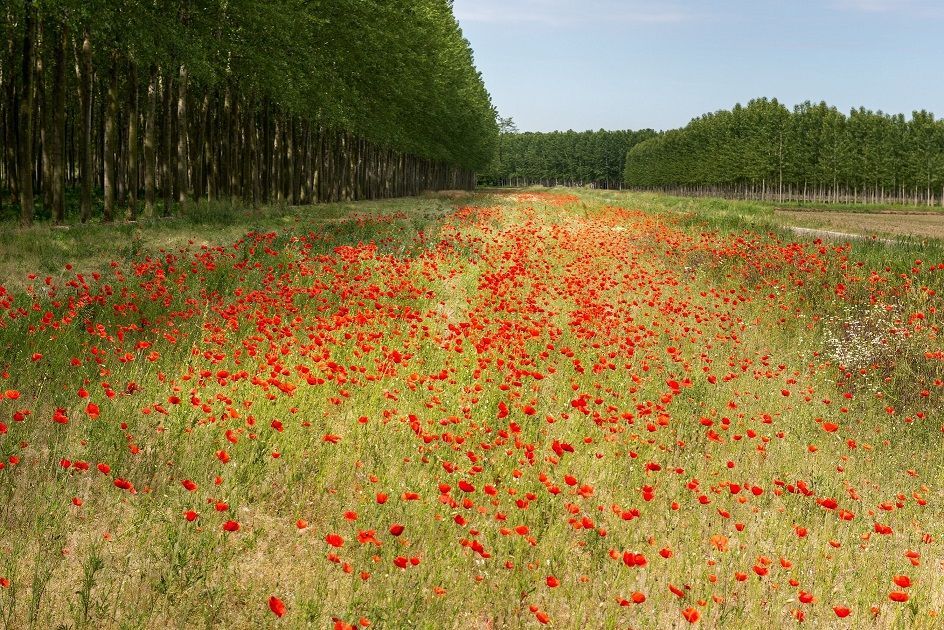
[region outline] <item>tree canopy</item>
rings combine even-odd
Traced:
[[[104,188],[107,207],[111,188],[122,199],[145,187],[149,169],[158,189],[173,188],[172,197],[183,199],[224,192],[239,197],[273,197],[281,185],[285,197],[297,200],[325,184],[324,177],[351,179],[334,187],[344,196],[389,194],[470,179],[462,173],[486,167],[496,150],[498,134],[494,108],[448,0],[385,2],[381,0],[8,0],[0,17],[0,79],[4,152],[0,173],[0,184],[21,200],[26,170],[45,197],[58,155],[65,159],[64,179],[73,184],[84,177],[84,156],[93,188]],[[153,164],[147,160],[149,148],[155,150]]]
[[[635,187],[730,193],[776,198],[819,199],[825,201],[904,201],[928,203],[944,202],[944,122],[927,111],[914,111],[910,118],[857,108],[847,115],[824,103],[803,102],[790,110],[775,99],[760,98],[732,108],[703,115],[691,121],[686,127],[662,133],[629,149],[625,169],[625,184]]]
[[[481,177],[484,182],[499,185],[513,184],[518,185],[538,184],[553,185],[591,185],[607,188],[622,185],[626,152],[636,144],[655,135],[653,130],[591,131],[578,132],[572,131],[543,133],[537,132],[519,133],[510,119],[500,119],[503,127],[494,161]]]

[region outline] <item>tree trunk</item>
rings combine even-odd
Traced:
[[[129,85],[128,90],[128,140],[126,149],[127,153],[128,181],[128,197],[130,216],[131,221],[137,220],[138,189],[138,141],[139,129],[137,65],[132,61],[130,65],[128,81]]]
[[[93,102],[92,95],[92,47],[88,30],[83,35],[81,54],[79,83],[80,87],[81,117],[81,130],[79,139],[81,180],[80,211],[80,219],[83,223],[88,221],[91,217],[92,195],[93,146],[92,129]]]
[[[188,149],[189,134],[187,102],[188,72],[186,65],[181,65],[179,73],[177,111],[178,127],[177,160],[178,188],[178,201],[184,205],[188,200],[190,191]]]
[[[273,148],[273,175],[272,179],[275,192],[274,198],[277,203],[282,203],[284,195],[281,178],[280,178],[282,161],[281,157],[283,140],[282,141],[280,119],[276,115]]]
[[[296,205],[296,178],[297,164],[295,134],[296,128],[295,117],[291,116],[286,127],[286,181],[287,191],[286,198],[289,205]]]
[[[191,107],[195,108],[191,111],[192,125],[192,146],[188,143],[188,154],[190,158],[190,170],[191,198],[198,201],[203,195],[203,155],[202,148],[204,127],[203,125],[206,102],[206,93],[203,99],[194,98]]]
[[[4,119],[4,151],[2,157],[5,177],[9,195],[12,203],[16,203],[18,199],[17,155],[16,148],[17,138],[18,96],[14,73],[15,47],[13,23],[15,19],[12,13],[12,3],[8,3],[5,16],[7,33],[5,63],[4,68],[0,68],[5,88],[3,95],[5,99],[3,115]]]
[[[173,202],[173,187],[174,173],[172,161],[173,141],[173,86],[172,75],[164,76],[164,95],[163,112],[164,128],[163,143],[164,147],[163,154],[163,192],[164,202],[161,216],[167,217],[171,216],[171,209]]]
[[[261,168],[262,182],[262,201],[266,203],[270,202],[272,195],[273,142],[272,131],[271,110],[271,106],[268,100],[266,100],[262,120],[262,143],[261,156],[262,164]]]
[[[215,161],[213,155],[213,124],[214,96],[208,91],[204,97],[202,128],[202,146],[198,145],[197,149],[200,153],[202,168],[201,187],[206,198],[211,201],[215,199],[214,186]]]
[[[151,67],[149,79],[147,97],[147,106],[145,126],[144,153],[145,170],[144,174],[145,196],[145,212],[148,217],[153,216],[155,203],[156,175],[156,133],[157,127],[156,110],[158,83],[158,75],[156,66]]]
[[[52,94],[52,127],[49,139],[50,143],[49,153],[51,161],[49,188],[53,223],[58,224],[64,223],[65,154],[65,91],[66,87],[65,72],[65,51],[68,44],[68,28],[63,24],[60,28],[58,41],[55,45]]]
[[[20,220],[25,226],[32,223],[34,212],[33,173],[33,112],[34,96],[33,83],[34,61],[34,10],[32,0],[28,0],[24,4],[25,10],[22,64],[19,129],[20,133],[19,143],[20,159],[18,168],[20,179],[20,201],[21,207]]]
[[[34,187],[38,185],[38,191],[42,198],[44,210],[50,208],[49,187],[47,183],[50,178],[50,160],[48,143],[51,132],[52,122],[46,97],[46,71],[44,49],[44,23],[41,17],[37,16],[34,50],[35,60],[35,76],[34,117],[38,118],[34,124],[38,124],[38,133],[34,132],[34,139],[38,141],[39,155],[39,167],[34,174]]]
[[[230,202],[235,204],[239,195],[239,179],[241,154],[238,149],[240,132],[240,110],[238,97],[230,94],[227,135],[224,148],[228,155],[227,162],[227,186]]]
[[[104,126],[104,147],[103,156],[104,178],[104,212],[103,221],[112,222],[114,218],[116,191],[117,120],[118,102],[118,65],[117,54],[113,54],[109,69],[109,82],[107,87]]]
[[[230,147],[232,119],[232,98],[230,88],[228,85],[223,96],[220,136],[220,145],[217,150],[219,157],[219,195],[221,198],[231,193],[230,181],[231,159],[231,152]]]

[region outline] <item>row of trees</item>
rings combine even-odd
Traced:
[[[710,113],[693,120],[684,128],[665,132],[633,147],[628,153],[624,175],[627,186],[686,194],[722,195],[769,200],[798,200],[820,202],[944,204],[944,121],[923,110],[914,112],[909,118],[858,108],[846,115],[825,103],[803,103],[790,110],[775,99],[760,98],[727,110]]]
[[[121,0],[5,0],[0,17],[0,195],[18,205],[22,223],[31,222],[37,209],[60,223],[74,207],[83,222],[96,214],[101,190],[104,221],[144,211],[169,213],[174,205],[198,198],[297,203],[413,194],[425,189],[474,187],[474,172],[492,160],[498,137],[494,108],[453,14],[451,0]]]
[[[511,119],[500,119],[501,133],[495,158],[490,167],[480,177],[482,182],[490,185],[511,186],[543,185],[590,186],[601,188],[617,188],[622,186],[625,161],[628,150],[639,142],[656,135],[653,130],[629,131],[574,131],[542,133],[532,132],[518,133]]]

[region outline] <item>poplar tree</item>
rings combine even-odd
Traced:
[[[686,194],[712,194],[782,201],[788,199],[828,202],[879,203],[890,202],[944,204],[944,124],[927,111],[912,112],[911,118],[858,108],[846,115],[825,103],[802,103],[790,111],[775,99],[753,99],[749,104],[695,118],[684,128],[661,133],[630,148],[625,161],[624,179],[627,186]]]
[[[61,223],[71,215],[85,222],[94,217],[97,197],[102,200],[102,221],[136,218],[142,197],[146,214],[171,213],[177,205],[200,199],[300,203],[414,194],[428,189],[472,188],[478,171],[490,164],[499,140],[495,111],[448,0],[417,0],[409,3],[357,0],[9,0],[0,15],[0,192],[17,205],[22,223],[31,222],[35,212]],[[65,207],[66,188],[78,190],[77,208]]]

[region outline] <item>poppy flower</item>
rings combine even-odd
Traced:
[[[899,587],[904,588],[908,588],[912,586],[912,583],[910,577],[906,575],[898,575],[893,577],[893,582]]]
[[[684,619],[688,622],[692,624],[696,623],[700,618],[700,614],[698,610],[693,607],[689,607],[682,611],[682,615]]]
[[[286,607],[283,601],[279,598],[274,595],[271,595],[268,601],[268,604],[271,611],[276,617],[280,618],[284,615],[286,611]]]

